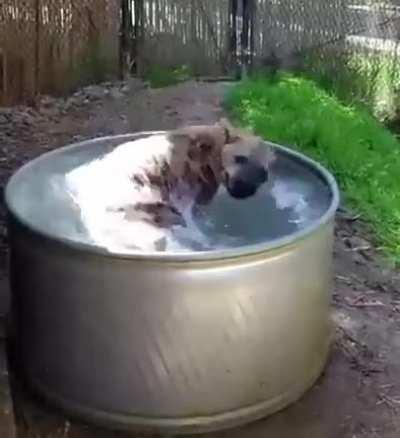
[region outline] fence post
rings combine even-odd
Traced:
[[[126,78],[126,76],[129,72],[129,62],[128,62],[130,47],[131,31],[132,21],[130,4],[130,0],[121,0],[120,8],[121,8],[120,38],[120,47],[119,51],[120,61],[120,76],[122,80]]]
[[[144,29],[145,11],[144,4],[143,0],[132,0],[134,4],[134,15],[135,19],[134,26],[134,50],[135,56],[136,72],[139,77],[144,73],[144,68],[142,64],[142,56],[144,37]]]
[[[230,63],[230,67],[233,71],[236,77],[241,74],[238,70],[237,53],[237,24],[238,4],[238,0],[229,0],[229,42],[228,46]]]
[[[40,12],[41,4],[41,0],[36,0],[35,3],[35,42],[34,65],[34,85],[33,83],[34,89],[34,99],[40,92],[40,32],[41,10]]]
[[[257,5],[256,0],[248,0],[250,1],[249,6],[249,57],[248,62],[250,71],[252,70],[254,62],[255,46],[255,23],[256,11]]]
[[[247,75],[249,68],[251,68],[253,60],[254,44],[254,30],[255,6],[256,8],[255,0],[242,0],[242,19],[241,42],[241,57],[242,75],[245,76]]]

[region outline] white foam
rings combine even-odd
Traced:
[[[148,185],[141,186],[133,183],[131,178],[132,174],[144,174],[145,170],[154,166],[154,158],[170,158],[171,144],[165,135],[156,135],[150,137],[123,144],[104,156],[74,169],[65,176],[66,188],[80,212],[81,219],[91,242],[112,252],[128,253],[136,249],[153,251],[157,249],[157,242],[163,239],[167,250],[190,250],[194,240],[203,246],[209,244],[205,236],[198,229],[191,216],[191,203],[186,201],[183,215],[187,223],[187,228],[179,227],[174,227],[170,229],[161,229],[142,220],[127,220],[122,209],[140,202],[156,202],[161,200],[159,192]],[[181,243],[186,241],[188,247]]]
[[[308,198],[311,193],[312,187],[295,178],[287,178],[283,180],[275,180],[271,188],[271,194],[275,200],[277,208],[282,210],[285,209],[290,209],[293,213],[295,217],[289,221],[298,225],[304,224],[312,219],[313,215],[308,199]]]

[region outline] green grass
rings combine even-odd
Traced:
[[[396,138],[365,110],[343,104],[336,96],[329,94],[311,80],[293,76],[288,74],[281,74],[274,79],[264,78],[255,78],[244,81],[230,91],[225,102],[234,119],[243,126],[251,128],[266,139],[275,142],[292,146],[326,165],[336,176],[346,201],[352,208],[356,208],[373,227],[379,243],[396,262],[400,263],[400,144]]]
[[[101,83],[116,77],[118,73],[115,64],[115,60],[110,50],[99,42],[97,42],[90,45],[82,55],[69,69],[65,86],[65,92],[70,93],[78,88],[92,84]]]
[[[155,65],[151,67],[145,77],[145,78],[149,83],[152,88],[161,88],[171,86],[187,80],[191,77],[191,73],[189,68],[185,65],[173,68],[166,68]]]
[[[355,104],[364,106],[379,120],[390,123],[399,118],[398,108],[400,103],[398,97],[400,86],[400,71],[397,57],[392,54],[382,54],[363,51],[355,52],[345,52],[329,52],[322,58],[314,54],[309,55],[305,61],[305,73],[307,77],[314,80],[326,90],[333,92],[342,101],[348,104]]]

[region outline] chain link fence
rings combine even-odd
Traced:
[[[255,25],[255,64],[259,67],[280,68],[300,71],[313,78],[348,102],[355,102],[367,105],[380,119],[397,119],[397,112],[400,81],[399,45],[400,27],[400,1],[340,0],[256,0],[257,10]]]

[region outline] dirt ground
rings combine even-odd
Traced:
[[[361,218],[343,208],[338,213],[335,250],[335,285],[333,299],[332,316],[336,325],[336,336],[329,363],[324,374],[312,390],[299,402],[278,414],[243,428],[209,435],[214,438],[342,438],[398,438],[400,434],[400,275],[381,260],[369,237]],[[229,84],[215,83],[188,83],[160,90],[149,90],[136,81],[125,84],[111,84],[104,87],[91,87],[66,100],[42,99],[35,110],[20,108],[0,110],[0,183],[2,190],[11,172],[24,162],[50,149],[84,138],[142,130],[173,128],[186,123],[213,122],[223,114],[220,103]],[[17,422],[18,437],[39,437],[91,438],[136,436],[103,431],[70,422],[39,404],[14,383],[12,389]],[[0,282],[1,314],[6,311],[8,305],[6,263],[7,237],[4,206],[0,208]],[[8,382],[6,377],[0,381],[0,402],[2,409],[0,416],[1,437],[12,436],[1,432],[10,422],[10,406],[8,400]]]

